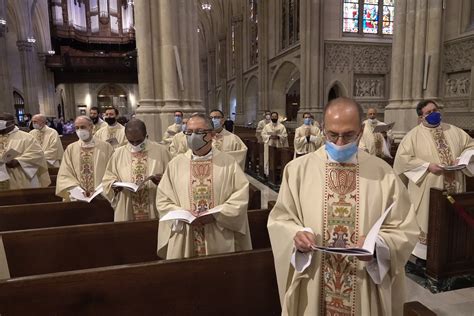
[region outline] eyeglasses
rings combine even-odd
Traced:
[[[213,131],[212,129],[202,129],[190,130],[188,129],[184,131],[185,136],[186,135],[189,136],[194,133],[200,135],[206,134]]]
[[[332,132],[324,131],[324,134],[328,140],[334,143],[336,143],[339,138],[343,138],[341,139],[346,143],[350,143],[354,141],[358,138],[359,134],[355,132],[350,132],[346,134],[339,134]]]
[[[211,119],[222,119],[222,116],[210,116]]]

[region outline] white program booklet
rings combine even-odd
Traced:
[[[449,166],[445,166],[441,165],[439,166],[445,170],[450,171],[461,170],[465,168],[469,165],[474,163],[474,150],[468,150],[460,156],[459,161],[456,165]]]
[[[102,182],[89,197],[86,197],[84,193],[86,192],[81,187],[77,186],[69,191],[71,197],[77,200],[82,201],[89,203],[98,195],[103,192],[103,187]]]
[[[2,163],[7,163],[19,156],[20,154],[19,152],[11,148],[5,152],[4,153],[0,161]]]
[[[128,182],[114,182],[112,185],[112,187],[123,187],[123,188],[133,192],[136,192],[143,188],[146,184],[146,182],[150,180],[153,176],[153,175],[144,179],[139,185],[134,183]]]
[[[325,252],[344,255],[357,256],[364,256],[373,255],[375,247],[376,240],[381,227],[384,221],[388,214],[394,206],[395,202],[393,202],[386,210],[381,217],[377,220],[368,233],[364,242],[362,248],[358,248],[354,247],[350,248],[336,248],[317,246],[313,246],[313,249]]]
[[[177,220],[183,221],[189,224],[191,224],[196,218],[201,217],[212,214],[221,212],[224,206],[220,205],[213,208],[207,211],[202,213],[197,217],[192,214],[189,211],[182,209],[168,212],[167,214],[160,219],[160,221]]]
[[[376,126],[375,127],[373,131],[375,133],[387,132],[392,129],[395,124],[395,122],[393,122],[391,123],[378,125]]]

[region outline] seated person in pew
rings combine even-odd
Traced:
[[[64,151],[59,135],[56,130],[47,126],[46,123],[47,121],[45,116],[41,114],[35,114],[32,119],[33,127],[34,129],[29,133],[34,136],[38,143],[41,147],[44,153],[45,158],[49,167],[59,167]]]
[[[50,179],[46,160],[42,149],[33,136],[28,133],[21,131],[15,126],[13,115],[0,112],[0,190],[7,190],[31,188],[46,187],[50,184]]]
[[[393,134],[391,130],[386,132],[378,133],[374,133],[375,126],[386,125],[387,124],[376,119],[377,112],[376,108],[371,107],[367,111],[367,119],[363,122],[364,128],[359,147],[364,150],[370,154],[375,155],[381,158],[387,157],[388,158],[392,158],[390,151],[391,145],[393,141]]]
[[[294,160],[286,166],[277,202],[269,216],[268,228],[274,256],[283,315],[403,315],[405,273],[404,267],[416,242],[419,231],[413,207],[403,184],[386,162],[359,149],[357,145],[361,135],[363,110],[354,100],[346,98],[336,98],[325,107],[323,129],[326,140],[325,145],[315,152]],[[375,252],[371,255],[358,256],[333,254],[313,250],[315,246],[346,248],[361,247],[369,230],[393,202],[393,207],[383,223],[376,237]]]
[[[210,117],[212,121],[215,133],[215,137],[213,140],[213,147],[232,156],[237,162],[241,167],[243,171],[245,168],[245,161],[248,148],[238,136],[224,129],[224,121],[225,121],[223,112],[217,109],[215,109],[210,112]]]
[[[174,116],[174,122],[172,125],[168,126],[164,134],[163,133],[162,141],[161,143],[167,146],[169,146],[174,136],[182,132],[183,128],[183,119],[184,115],[182,111],[175,111]]]
[[[182,129],[183,130],[172,137],[171,143],[168,148],[172,156],[172,157],[176,157],[178,155],[182,153],[185,153],[189,149],[187,145],[186,135],[183,133],[185,132],[188,119],[187,118],[183,118],[181,127]]]
[[[304,122],[302,126],[298,127],[295,132],[294,144],[295,152],[295,158],[315,151],[323,145],[323,136],[320,130],[319,124],[314,121],[314,117],[310,112],[305,112],[303,115]]]
[[[69,145],[66,149],[57,176],[56,195],[62,197],[66,201],[71,201],[69,191],[78,186],[85,190],[86,195],[94,192],[101,182],[106,169],[107,164],[113,152],[113,148],[110,144],[93,137],[93,124],[91,119],[87,116],[78,116],[75,121],[76,134],[79,140]]]
[[[119,115],[118,109],[111,107],[113,108],[107,108],[105,112],[105,117],[104,119],[107,125],[99,129],[95,134],[93,133],[94,138],[110,143],[114,149],[122,146],[126,144],[127,142],[125,135],[125,130],[123,125],[117,122],[117,119]]]
[[[463,130],[452,125],[442,122],[438,105],[433,100],[424,100],[419,103],[416,109],[419,120],[419,125],[415,127],[405,135],[398,147],[394,163],[394,171],[404,180],[408,179],[408,190],[411,200],[415,207],[418,222],[421,229],[421,233],[413,254],[422,260],[426,260],[427,250],[427,242],[430,188],[444,189],[451,193],[465,192],[465,180],[464,175],[472,176],[474,172],[474,166],[455,171],[447,171],[441,166],[451,166],[457,164],[459,157],[464,154],[468,155],[470,150],[474,150],[474,140]]]
[[[256,136],[258,143],[263,143],[262,136],[262,132],[265,126],[271,122],[271,113],[269,110],[265,110],[264,115],[264,119],[258,122],[256,129]]]
[[[265,145],[264,148],[264,171],[265,175],[269,175],[269,151],[268,146],[271,146],[279,148],[287,147],[289,146],[288,139],[288,134],[284,125],[279,122],[279,116],[277,112],[271,112],[271,122],[265,126],[262,132],[262,139]]]
[[[129,144],[115,150],[107,165],[107,168],[102,181],[104,187],[104,191],[103,195],[108,199],[115,211],[114,216],[114,221],[144,220],[158,218],[158,213],[155,202],[156,196],[156,188],[171,158],[171,156],[165,146],[154,142],[147,139],[147,132],[145,124],[141,120],[133,119],[125,125],[125,134]],[[141,187],[135,192],[122,186],[113,186],[117,182],[132,183]]]
[[[233,157],[212,147],[214,132],[211,120],[204,114],[193,114],[188,121],[186,133],[189,151],[174,158],[170,163],[158,186],[156,204],[161,219],[171,211],[184,210],[197,217],[214,208],[223,208],[219,213],[209,214],[199,217],[190,224],[180,220],[160,221],[158,232],[158,256],[168,259],[182,258],[252,249],[247,212],[249,193],[249,183],[243,171]]]

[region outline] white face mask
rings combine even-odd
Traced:
[[[144,150],[145,148],[145,141],[146,143],[145,139],[143,142],[138,145],[135,146],[135,145],[130,144],[131,148],[131,152],[140,152]]]
[[[6,129],[7,125],[7,121],[4,120],[0,120],[0,130],[2,130]]]
[[[33,128],[37,130],[43,129],[42,128],[39,124],[35,123],[33,123]]]
[[[271,118],[271,116],[270,115],[266,115],[265,118],[268,122]]]
[[[84,129],[80,129],[75,131],[79,139],[82,139],[80,140],[85,141],[89,139],[90,138],[90,134],[89,130]]]

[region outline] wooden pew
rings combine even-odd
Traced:
[[[403,315],[406,316],[436,316],[436,313],[435,313],[429,309],[424,305],[417,301],[412,301],[404,304],[404,310]]]
[[[61,202],[41,203],[22,205],[0,206],[0,232],[5,231],[32,229],[86,224],[108,222],[114,221],[114,211],[107,200],[94,199],[90,204],[83,202]]]
[[[270,185],[274,186],[278,186],[281,184],[282,174],[285,167],[292,159],[293,161],[294,153],[294,148],[288,147],[290,148],[278,148],[269,146],[269,173],[268,180]]]
[[[264,170],[264,161],[265,163],[264,154],[264,144],[262,143],[257,143],[258,151],[258,175],[261,179],[265,179],[266,177]]]
[[[37,188],[14,190],[0,191],[0,206],[27,204],[40,203],[55,202],[63,200],[55,195],[55,187],[48,187],[46,188]]]
[[[57,175],[59,170],[59,168],[55,167],[50,167],[49,169],[48,167],[48,172],[50,176]]]
[[[64,135],[61,136],[61,142],[64,149],[70,144],[78,140],[76,133],[72,134]]]
[[[0,314],[7,315],[280,315],[281,311],[280,307],[272,253],[270,249],[265,249],[239,253],[218,255],[191,259],[162,261],[138,264],[99,268],[88,270],[27,277],[0,282]]]
[[[451,290],[457,280],[467,275],[474,276],[474,229],[467,224],[456,212],[453,206],[446,198],[446,193],[438,189],[430,189],[430,195],[429,222],[428,231],[426,273],[431,286],[429,289],[437,291]],[[474,192],[451,195],[458,205],[462,207],[474,217]]]
[[[11,277],[19,277],[108,266],[152,261],[159,259],[156,254],[157,246],[158,220],[94,224],[7,232],[1,233]],[[249,224],[252,240],[253,248],[258,249],[270,247],[270,243],[266,226],[269,212],[265,210],[248,211]]]
[[[248,210],[257,210],[261,208],[261,192],[258,188],[251,184],[249,186],[249,195]]]

